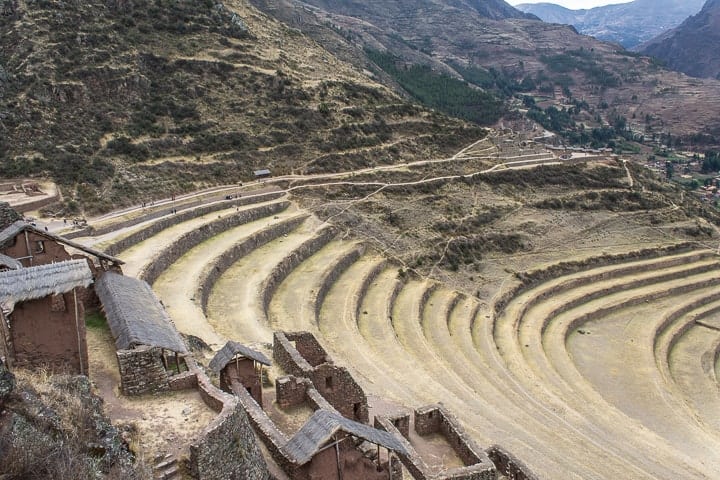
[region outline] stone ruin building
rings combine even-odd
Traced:
[[[146,282],[112,272],[107,272],[95,283],[95,290],[101,304],[117,348],[116,352],[121,378],[121,391],[126,395],[137,395],[171,390],[172,382],[185,378],[181,374],[189,370],[184,358],[188,351],[182,339],[162,305]]]
[[[311,333],[307,332],[274,332],[273,355],[281,368],[291,376],[309,379],[320,394],[339,412],[346,417],[364,423],[369,421],[368,405],[365,393],[346,368],[337,366],[333,362],[331,358]]]
[[[361,423],[350,420],[334,412],[326,410],[318,410],[287,443],[282,449],[293,465],[289,473],[294,480],[334,479],[353,480],[395,480],[403,477],[396,455],[406,455],[404,447],[396,436]],[[368,459],[357,446],[363,442],[376,446],[377,452],[375,459]]]
[[[262,390],[263,366],[271,366],[271,361],[263,354],[234,341],[229,341],[214,357],[208,366],[211,371],[220,376],[220,388],[225,391],[230,391],[230,386],[234,381],[243,385],[251,396],[259,405],[263,405]]]

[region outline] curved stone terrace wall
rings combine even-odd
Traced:
[[[494,303],[494,310],[497,314],[502,311],[511,299],[549,279],[571,274],[590,269],[646,259],[651,259],[673,254],[679,254],[699,247],[693,243],[685,242],[665,247],[644,249],[613,255],[605,255],[574,261],[558,263],[545,268],[516,274],[519,283],[507,289]]]
[[[235,227],[279,213],[290,206],[290,202],[278,202],[238,212],[228,216],[220,218],[183,235],[160,253],[143,269],[139,276],[143,280],[150,284],[154,283],[161,274],[188,251],[213,237]]]
[[[336,236],[337,232],[334,227],[325,227],[315,236],[302,244],[275,266],[269,276],[262,284],[261,291],[263,310],[267,319],[270,302],[280,284],[286,279],[288,275],[304,261],[319,251],[326,245]]]
[[[207,314],[207,305],[214,286],[222,275],[234,264],[240,259],[261,247],[286,234],[288,234],[300,226],[309,216],[295,217],[277,224],[272,225],[260,231],[255,233],[226,251],[203,269],[198,282],[200,286],[197,293],[196,298],[200,298],[203,312]]]
[[[274,200],[282,197],[284,193],[278,192],[255,197],[240,198],[233,200],[222,201],[196,208],[191,208],[203,203],[200,201],[174,215],[171,214],[172,209],[164,210],[96,230],[89,226],[90,235],[96,236],[125,228],[150,220],[167,216],[161,220],[145,227],[108,245],[105,249],[105,253],[114,256],[136,244],[154,236],[166,229],[192,219],[214,212],[224,210],[236,205],[240,206]]]
[[[333,265],[332,269],[323,276],[322,282],[314,297],[313,302],[315,309],[315,320],[318,324],[321,309],[325,299],[332,286],[336,283],[339,277],[351,266],[360,259],[366,250],[365,246],[361,245],[347,253]]]

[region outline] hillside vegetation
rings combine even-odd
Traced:
[[[0,44],[0,176],[49,175],[61,184],[70,209],[82,207],[94,211],[186,191],[208,184],[236,182],[251,178],[253,169],[270,168],[274,173],[345,169],[427,156],[441,156],[485,135],[482,130],[407,104],[388,90],[332,56],[296,30],[282,26],[241,1],[97,0],[89,1],[4,2]]]

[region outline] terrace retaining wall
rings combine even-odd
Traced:
[[[237,199],[217,202],[197,208],[192,208],[198,205],[202,205],[202,201],[194,202],[176,214],[172,215],[172,209],[165,209],[110,226],[98,228],[88,227],[88,235],[96,236],[129,227],[147,221],[166,216],[168,217],[163,219],[139,230],[108,245],[105,249],[106,253],[114,256],[136,244],[156,235],[161,231],[189,220],[236,206],[242,206],[255,203],[260,203],[281,198],[284,194],[280,192],[254,197],[242,197]]]
[[[154,283],[161,274],[188,251],[205,241],[235,227],[277,214],[289,207],[290,202],[278,202],[235,213],[204,225],[183,235],[164,250],[145,267],[138,277],[150,284]]]
[[[203,269],[198,282],[200,286],[196,298],[200,298],[203,311],[206,312],[209,298],[215,284],[222,275],[235,263],[241,258],[276,239],[291,232],[301,225],[308,217],[302,215],[301,217],[289,219],[278,224],[272,225],[250,236],[242,242],[235,245]]]
[[[339,277],[365,253],[365,246],[361,245],[346,254],[334,264],[332,269],[325,275],[313,301],[315,308],[315,320],[318,324],[321,309],[328,292],[336,282]]]
[[[305,242],[296,249],[275,266],[269,276],[263,283],[261,288],[263,311],[267,319],[269,305],[278,287],[287,276],[304,261],[316,253],[333,239],[337,233],[334,227],[326,227],[319,232],[316,236]]]

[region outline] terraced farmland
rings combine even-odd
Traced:
[[[336,360],[349,368],[371,398],[382,398],[402,408],[443,401],[481,445],[500,444],[512,451],[543,479],[708,479],[720,477],[720,394],[717,374],[720,369],[720,260],[715,253],[693,243],[639,251],[640,245],[625,245],[614,254],[548,268],[526,275],[527,282],[506,281],[490,301],[457,291],[440,282],[414,274],[362,241],[351,238],[280,193],[249,203],[195,216],[187,212],[175,225],[155,229],[118,256],[128,262],[124,270],[150,280],[181,332],[198,336],[217,349],[227,338],[259,346],[272,342],[272,330],[308,330],[315,334]]]

